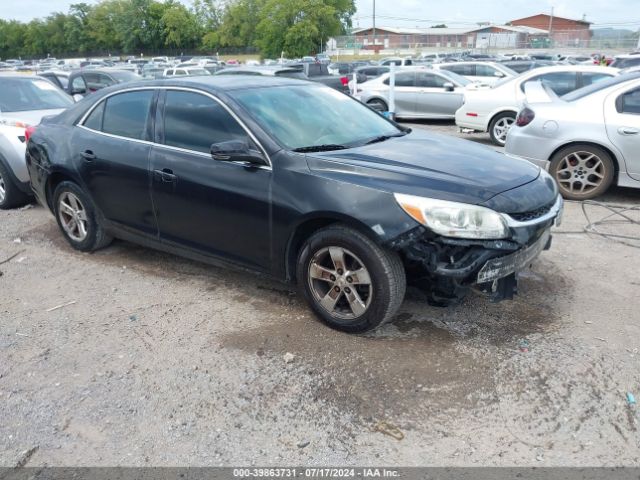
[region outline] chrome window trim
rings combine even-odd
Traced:
[[[88,131],[113,138],[126,140],[183,152],[211,158],[211,155],[199,151],[161,144],[154,142],[115,135],[95,130],[85,126],[84,124],[86,120],[100,103],[105,102],[112,96],[124,93],[148,90],[184,91],[203,95],[211,99],[223,107],[238,123],[257,146],[267,161],[269,165],[261,166],[255,168],[273,170],[273,165],[271,159],[266,150],[246,125],[227,105],[214,95],[208,92],[194,88],[173,86],[144,86],[142,87],[134,87],[113,92],[105,96],[93,105],[81,118],[76,124],[77,127],[82,128]],[[246,166],[245,164],[236,162],[224,162],[241,166]]]

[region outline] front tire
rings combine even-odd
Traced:
[[[0,209],[5,210],[16,208],[27,204],[32,199],[20,190],[15,184],[10,175],[8,169],[2,161],[0,161]]]
[[[515,122],[516,118],[516,114],[512,112],[502,112],[492,119],[489,129],[491,139],[494,144],[503,147],[505,146],[508,132]]]
[[[325,323],[332,328],[349,333],[360,333],[372,330],[393,318],[403,301],[406,289],[406,277],[403,265],[397,253],[381,248],[360,232],[344,226],[331,226],[317,232],[306,241],[299,254],[297,266],[297,277],[299,288],[315,314]]]
[[[64,181],[56,187],[53,198],[56,219],[63,234],[69,243],[74,249],[85,252],[92,252],[107,246],[112,241],[112,237],[108,235],[98,221],[94,204],[78,185],[72,182]]]
[[[564,198],[572,200],[585,200],[594,198],[604,193],[613,182],[615,170],[613,161],[610,155],[603,149],[592,145],[584,144],[576,144],[562,149],[553,156],[548,170],[558,184],[561,193]]]

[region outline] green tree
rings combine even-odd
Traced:
[[[165,12],[161,19],[164,27],[165,45],[181,49],[193,48],[197,45],[201,37],[202,31],[194,15],[181,4],[173,4]]]
[[[266,0],[256,30],[257,38],[255,43],[260,49],[263,55],[272,57],[279,56],[282,51],[288,56],[301,56],[316,52],[323,47],[323,43],[330,37],[345,33],[347,28],[351,27],[351,18],[355,12],[355,5],[353,0]]]
[[[237,0],[225,6],[220,27],[218,31],[218,39],[222,47],[240,47],[253,46],[256,41],[256,29],[260,20],[265,0]]]
[[[27,27],[25,24],[17,21],[8,21],[0,20],[0,58],[6,59],[13,57],[17,57],[26,54],[23,50]]]

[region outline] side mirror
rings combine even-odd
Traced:
[[[495,77],[502,78],[506,75],[505,74],[501,72],[497,71],[495,71],[494,74]]]
[[[254,149],[251,149],[248,143],[244,141],[234,141],[229,141],[212,144],[210,148],[211,155],[214,160],[236,162],[258,165],[268,165],[262,153]]]
[[[452,92],[456,89],[455,88],[454,84],[450,82],[447,82],[443,84],[443,88],[448,92]]]
[[[84,98],[82,95],[78,94],[74,94],[73,97],[74,101],[77,102],[78,102]]]

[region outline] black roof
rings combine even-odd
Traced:
[[[168,78],[164,79],[129,82],[109,87],[103,90],[111,91],[130,88],[134,88],[142,86],[168,86],[197,88],[214,92],[220,92],[253,88],[276,86],[307,85],[312,82],[285,77],[254,75],[246,75],[239,74],[235,75],[220,75],[186,76],[178,78]]]

